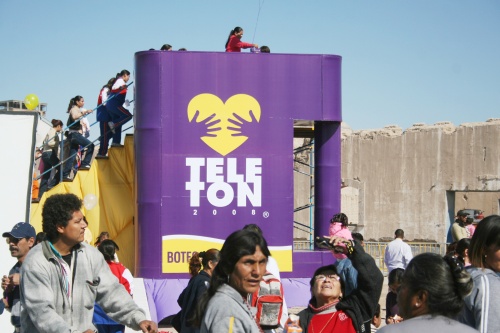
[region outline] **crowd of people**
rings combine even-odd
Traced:
[[[124,325],[143,332],[157,332],[157,325],[146,318],[145,312],[136,305],[131,296],[133,290],[131,286],[132,276],[124,266],[115,260],[115,255],[118,245],[110,239],[101,240],[97,249],[84,241],[87,224],[81,211],[83,201],[73,194],[56,194],[46,199],[42,213],[42,226],[44,234],[36,235],[35,230],[29,223],[21,222],[15,225],[11,231],[3,233],[8,242],[11,255],[17,259],[17,263],[2,280],[3,296],[3,304],[11,313],[11,320],[16,332],[98,332],[123,332]]]
[[[298,313],[297,322],[280,318],[286,305],[277,267],[272,257],[261,229],[256,225],[248,225],[228,236],[220,250],[214,249],[194,253],[189,262],[190,281],[177,300],[181,310],[170,322],[180,332],[278,332],[299,327],[304,332],[376,332],[381,320],[380,298],[384,278],[374,259],[364,249],[362,234],[350,234],[347,215],[340,213],[334,215],[330,222],[330,235],[323,243],[333,253],[332,264],[317,268],[310,280],[311,298],[306,308]],[[145,332],[158,332],[157,324],[149,320],[133,300],[133,276],[118,260],[115,252],[120,249],[105,231],[95,239],[96,248],[85,242],[85,234],[88,224],[81,211],[82,201],[73,194],[56,194],[46,200],[42,213],[43,233],[37,234],[29,223],[21,222],[2,235],[7,241],[11,255],[18,261],[2,279],[3,299],[0,310],[9,309],[16,332],[123,332],[125,326]],[[444,332],[500,332],[500,304],[496,298],[500,285],[500,216],[491,215],[479,223],[465,251],[458,250],[443,257],[434,253],[423,253],[413,257],[401,229],[395,230],[395,239],[387,245],[385,259],[389,272],[385,324],[379,332],[421,332],[427,330]],[[278,307],[257,306],[253,295],[263,296],[267,277],[278,285]]]
[[[296,318],[287,320],[287,309],[278,266],[271,254],[261,229],[253,223],[227,236],[222,248],[193,253],[189,263],[190,281],[176,300],[181,310],[168,321],[179,332],[294,332],[300,327],[301,332],[376,332],[381,322],[380,300],[384,278],[374,259],[364,249],[364,240],[362,234],[349,232],[347,215],[338,212],[330,221],[329,235],[324,244],[332,253],[332,264],[316,268],[309,281],[311,298]],[[15,332],[123,332],[126,326],[145,332],[158,332],[157,324],[147,319],[145,313],[133,300],[133,275],[117,258],[118,244],[109,238],[109,233],[102,232],[91,247],[93,237],[88,232],[88,222],[81,212],[82,201],[73,194],[56,194],[46,200],[42,213],[42,233],[37,234],[29,223],[21,222],[2,235],[7,241],[11,255],[18,261],[2,279],[3,299],[0,310],[8,309]],[[388,271],[388,291],[385,304],[385,326],[379,332],[408,332],[437,331],[443,333],[478,332],[500,332],[500,302],[496,299],[500,286],[500,216],[492,215],[478,223],[462,209],[451,229],[453,241],[445,257],[431,252],[414,256],[402,229],[397,229],[385,250],[384,261]],[[60,171],[64,180],[71,180],[70,174],[77,163],[80,170],[90,170],[95,145],[88,139],[89,127],[85,117],[94,111],[84,109],[85,99],[78,95],[70,99],[68,107],[67,131],[63,133],[63,121],[54,119],[40,151],[44,167],[38,198],[58,183]],[[121,146],[122,126],[132,119],[126,98],[130,71],[122,70],[104,84],[99,92],[96,111],[100,130],[98,157],[106,157],[109,146]],[[270,53],[269,47],[241,41],[245,31],[239,26],[230,31],[225,46],[226,52],[237,52],[250,48],[254,52]],[[60,163],[60,134],[65,134],[69,152],[63,170],[48,171]],[[275,303],[262,305],[261,296],[272,296]],[[265,286],[278,287],[271,293],[265,294]],[[172,51],[172,45],[163,44],[161,51]]]
[[[468,212],[460,210],[454,223],[451,227],[451,232],[454,242],[450,244],[444,257],[430,253],[423,253],[413,258],[409,245],[403,242],[404,232],[399,228],[395,233],[395,240],[386,247],[385,262],[389,272],[389,291],[386,298],[386,326],[380,332],[419,332],[427,330],[445,332],[500,332],[500,322],[496,319],[500,313],[500,304],[493,300],[500,289],[500,216],[493,215],[478,221],[468,217]]]

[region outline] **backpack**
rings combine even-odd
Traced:
[[[267,270],[265,274],[262,278],[259,289],[251,295],[251,306],[256,309],[256,320],[262,329],[273,329],[279,327],[283,309],[283,301],[284,297],[282,285],[279,279],[270,273]]]

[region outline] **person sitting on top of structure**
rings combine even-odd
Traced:
[[[226,42],[225,46],[226,52],[241,52],[242,47],[244,49],[253,47],[257,48],[260,47],[256,44],[253,44],[240,41],[244,33],[244,30],[240,27],[235,27],[230,33]]]

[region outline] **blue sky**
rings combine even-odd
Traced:
[[[182,47],[198,51],[222,51],[229,31],[237,25],[245,29],[244,41],[270,46],[272,53],[336,54],[343,57],[342,72],[343,120],[354,129],[370,129],[395,124],[405,129],[416,123],[433,124],[440,121],[450,121],[457,125],[467,122],[479,122],[500,116],[500,2],[495,0],[467,1],[462,0],[378,1],[297,0],[197,1],[190,0],[104,1],[54,0],[50,1],[18,0],[0,0],[0,42],[0,100],[21,99],[31,93],[38,95],[40,101],[48,103],[47,119],[57,118],[66,121],[66,111],[69,100],[76,95],[85,96],[87,108],[95,108],[100,87],[112,76],[123,69],[134,70],[134,52],[159,47],[167,42],[177,49]],[[99,130],[94,127],[92,137]]]

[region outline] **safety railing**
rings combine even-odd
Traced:
[[[64,159],[64,135],[61,135],[60,146],[60,162],[57,164],[41,173],[38,177],[34,178],[37,180],[41,178],[46,174],[52,172],[53,169],[60,168],[59,173],[60,181],[63,182],[63,167],[64,163],[74,160],[78,153],[76,153]],[[117,93],[111,96],[103,102],[95,107],[90,113],[83,116],[77,119],[72,123],[68,125],[63,129],[62,128],[62,133],[70,129],[70,127],[76,124],[98,109],[98,108],[117,96],[120,93],[128,88],[134,82],[130,82],[125,88],[121,90]],[[86,146],[82,147],[82,151],[88,147],[101,139],[100,135],[98,138],[92,141]],[[89,125],[92,127],[100,122],[96,121]],[[55,136],[45,141],[49,142],[57,136],[57,132]],[[131,128],[131,126],[121,131],[124,132]],[[43,145],[37,148],[42,150]]]
[[[300,239],[295,239],[293,243],[293,246],[294,250],[310,250],[312,249],[314,244],[310,240]]]
[[[364,242],[364,250],[374,258],[377,265],[382,272],[387,273],[387,269],[385,265],[384,260],[385,250],[389,242]],[[423,253],[429,252],[438,254],[442,256],[446,254],[447,247],[447,243],[419,242],[406,242],[411,248],[413,256]],[[294,250],[306,250],[310,249],[314,245],[308,240],[295,239],[293,244],[294,246]]]
[[[364,250],[368,253],[374,258],[377,265],[381,271],[387,273],[387,269],[384,260],[385,250],[389,242],[364,242]],[[411,248],[413,256],[415,256],[419,254],[429,252],[439,254],[443,256],[446,254],[447,243],[417,242],[406,242]]]

